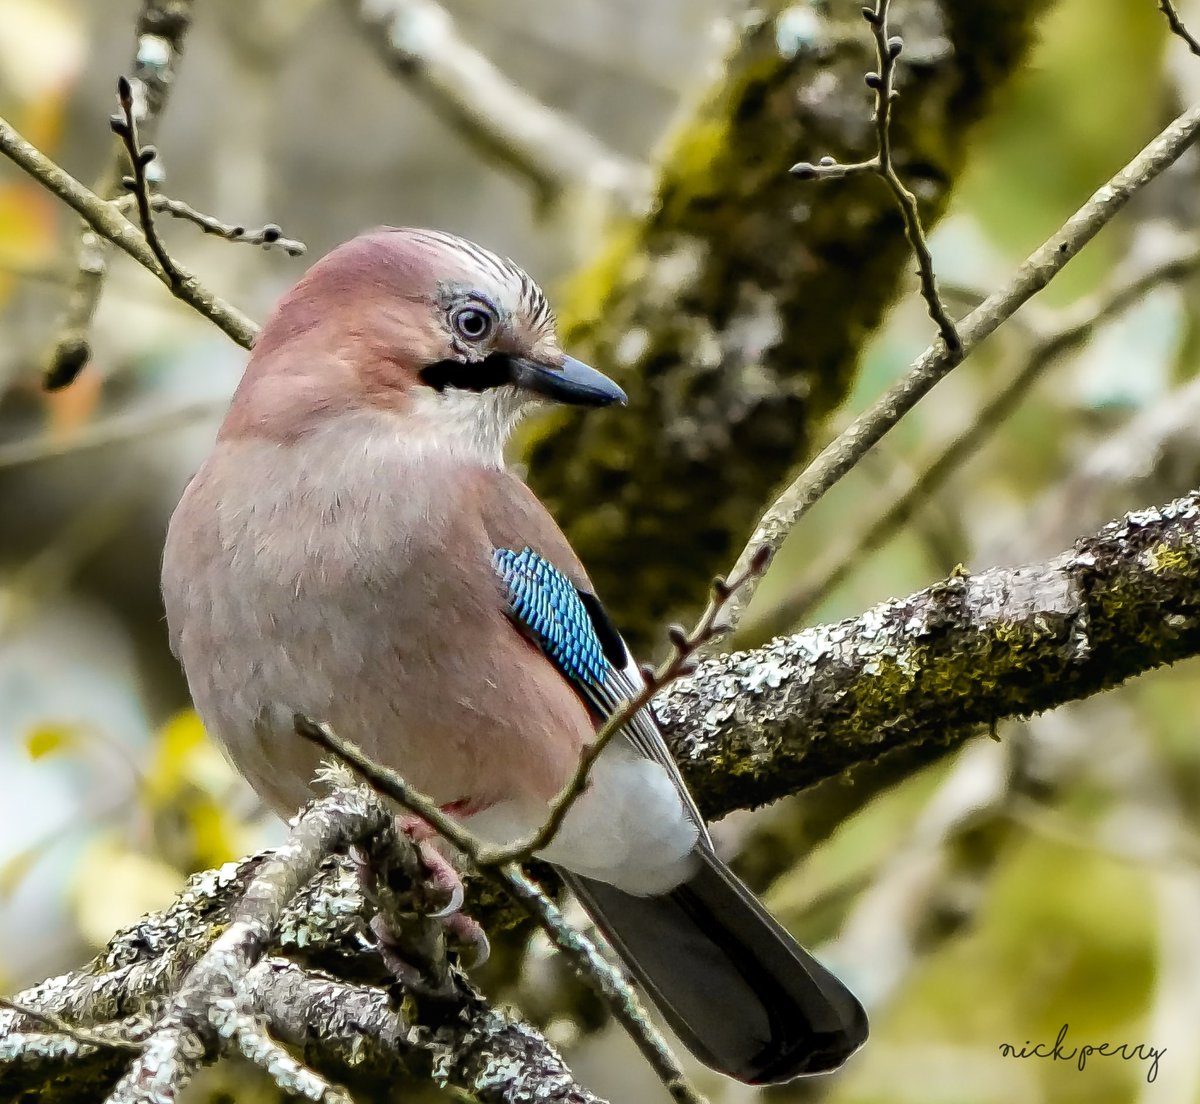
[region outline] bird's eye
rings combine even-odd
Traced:
[[[459,336],[471,342],[479,342],[487,338],[491,333],[494,327],[494,318],[487,310],[478,306],[466,306],[455,311],[451,319],[452,325]]]

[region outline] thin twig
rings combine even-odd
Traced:
[[[110,120],[111,129],[124,143],[133,176],[122,176],[122,184],[134,197],[143,234],[167,277],[173,292],[181,282],[178,271],[158,233],[154,221],[147,167],[158,156],[155,147],[140,145],[132,88],[129,79],[122,75],[117,80],[117,95],[122,114],[112,116]]]
[[[514,861],[479,867],[484,874],[508,890],[516,902],[537,923],[606,1002],[638,1046],[673,1098],[686,1104],[703,1104],[705,1098],[692,1086],[662,1036],[653,1025],[628,983],[596,950],[592,944],[571,927],[554,904]],[[407,783],[400,774],[366,756],[355,744],[342,738],[328,726],[298,713],[294,719],[296,732],[349,765],[376,790],[409,811],[416,814],[472,861],[487,851],[485,843],[438,807],[436,802]]]
[[[134,441],[210,419],[219,418],[228,408],[228,399],[201,399],[172,405],[160,405],[104,417],[92,422],[69,434],[50,435],[41,433],[0,445],[0,471],[59,458],[119,443]]]
[[[845,540],[837,542],[800,583],[763,616],[743,629],[744,642],[750,645],[783,632],[800,621],[830,594],[852,571],[863,555],[880,547],[900,527],[1002,426],[1007,418],[1049,366],[1071,350],[1080,347],[1098,327],[1126,309],[1156,287],[1185,278],[1200,269],[1200,247],[1192,244],[1108,293],[1082,303],[1069,312],[1070,317],[1034,346],[1020,370],[980,406],[965,429],[951,440],[903,489],[890,492],[877,510]]]
[[[37,1009],[0,995],[0,1006],[47,1025],[56,1034],[65,1036],[83,1044],[96,1047],[122,1050],[140,1054],[145,1047],[142,1043],[126,1038],[72,1025],[55,1014]]]
[[[1171,0],[1159,0],[1159,8],[1166,18],[1170,30],[1184,41],[1193,54],[1200,57],[1200,42],[1187,28]]]
[[[48,190],[81,215],[97,234],[116,245],[163,282],[174,295],[215,324],[237,344],[249,350],[258,331],[257,325],[236,308],[202,286],[193,275],[176,262],[180,283],[174,288],[143,235],[111,204],[100,198],[39,151],[5,120],[0,117],[0,151]]]
[[[1097,190],[1065,224],[1021,264],[1012,280],[962,320],[958,329],[963,345],[961,353],[953,353],[940,341],[926,349],[907,372],[817,456],[767,510],[739,558],[732,574],[739,574],[763,545],[775,551],[797,522],[940,381],[1038,291],[1042,290],[1087,243],[1122,209],[1129,199],[1176,161],[1200,133],[1200,104],[1183,112],[1106,184]],[[727,605],[728,623],[735,628],[757,586],[752,578]]]
[[[142,0],[134,30],[134,48],[130,65],[134,111],[144,135],[152,141],[157,123],[167,103],[192,19],[193,0]],[[108,270],[108,251],[102,234],[98,234],[92,225],[84,225],[79,236],[75,255],[74,270],[63,311],[56,326],[57,335],[45,360],[44,385],[51,390],[69,385],[91,358],[90,332]],[[92,189],[103,202],[118,198],[122,193],[124,155],[120,144],[116,142]]]
[[[669,632],[670,654],[657,669],[649,667],[643,671],[643,684],[636,694],[623,701],[598,731],[594,741],[585,748],[573,777],[551,803],[545,822],[533,835],[508,847],[482,851],[474,860],[481,866],[492,865],[527,859],[546,847],[553,839],[570,809],[586,788],[591,771],[607,745],[658,693],[695,670],[694,660],[700,650],[721,635],[720,614],[733,595],[752,578],[761,575],[766,569],[770,554],[764,549],[763,554],[749,565],[744,573],[728,581],[719,577],[712,582],[708,604],[690,633],[675,625]]]
[[[150,207],[157,212],[164,212],[176,218],[193,223],[206,233],[218,236],[233,243],[260,246],[265,250],[280,249],[292,257],[303,256],[308,250],[304,242],[283,236],[282,228],[271,222],[254,231],[239,224],[230,224],[197,210],[182,200],[155,193],[150,196]]]
[[[877,70],[866,74],[866,83],[875,93],[874,121],[877,140],[877,153],[867,160],[851,163],[840,163],[830,157],[823,158],[816,164],[801,162],[792,167],[791,172],[801,179],[838,179],[853,175],[871,174],[879,176],[892,191],[902,215],[908,240],[917,258],[922,297],[949,353],[961,355],[962,345],[955,324],[939,292],[931,254],[915,197],[899,177],[893,161],[890,130],[892,103],[898,94],[895,89],[896,65],[903,48],[902,38],[889,35],[888,19],[890,0],[876,0],[875,9],[863,8],[863,16],[871,28],[876,51]]]

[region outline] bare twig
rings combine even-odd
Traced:
[[[545,197],[554,197],[571,187],[604,193],[627,211],[641,210],[648,204],[652,180],[648,167],[625,158],[575,122],[548,107],[513,82],[459,34],[449,13],[436,0],[345,0],[352,17],[366,31],[374,47],[389,67],[486,156],[499,160],[530,180]]]
[[[513,861],[478,867],[487,876],[505,888],[522,909],[544,930],[552,942],[571,960],[584,979],[600,994],[630,1035],[674,1099],[685,1104],[703,1104],[704,1098],[691,1084],[663,1038],[620,973],[599,954],[594,946],[571,926],[547,895]],[[445,812],[433,800],[408,784],[398,773],[366,756],[355,744],[340,737],[329,726],[299,714],[294,718],[297,733],[338,757],[380,793],[421,818],[472,861],[486,852],[485,844]]]
[[[1083,344],[1097,328],[1161,284],[1181,280],[1200,269],[1200,246],[1186,243],[1170,257],[1109,292],[1078,304],[1054,332],[1040,339],[1019,371],[980,406],[967,427],[947,444],[902,490],[890,492],[877,510],[846,539],[834,544],[796,588],[784,596],[777,605],[743,630],[745,641],[752,644],[787,630],[813,610],[852,571],[863,555],[881,546],[962,464],[992,436],[1047,368],[1065,354]]]
[[[593,742],[585,748],[574,775],[550,806],[547,819],[533,835],[508,847],[482,851],[475,859],[479,865],[492,865],[526,859],[547,846],[555,836],[571,807],[585,789],[592,769],[607,745],[641,709],[646,708],[656,695],[695,669],[695,655],[721,634],[720,614],[731,597],[752,578],[763,574],[769,559],[768,551],[764,549],[763,554],[749,565],[745,573],[729,581],[722,578],[714,579],[706,607],[690,633],[675,625],[669,632],[670,654],[658,668],[648,667],[643,670],[643,683],[638,692],[623,702],[599,729]]]
[[[1098,443],[1063,480],[1043,494],[1029,511],[1030,523],[1022,536],[1022,544],[1038,554],[1074,539],[1081,530],[1094,528],[1096,520],[1114,511],[1109,500],[1150,499],[1182,490],[1176,483],[1176,471],[1194,471],[1200,452],[1195,429],[1200,420],[1200,378],[1193,378],[1137,413],[1127,424]],[[1000,555],[1010,555],[1008,547],[997,550]]]
[[[142,146],[140,142],[132,88],[128,78],[122,75],[117,81],[117,92],[121,113],[110,118],[111,129],[124,142],[133,175],[122,177],[122,184],[134,197],[141,227],[146,240],[167,277],[172,291],[179,286],[180,277],[175,265],[160,238],[154,223],[147,168],[158,156],[154,146]]]
[[[56,1034],[66,1036],[82,1044],[99,1048],[109,1048],[137,1053],[141,1053],[144,1048],[142,1043],[110,1033],[80,1027],[69,1023],[61,1017],[50,1012],[37,1009],[4,996],[0,996],[0,1007],[6,1008],[28,1018],[45,1024]]]
[[[1166,18],[1170,30],[1185,42],[1189,50],[1200,58],[1200,42],[1187,28],[1174,5],[1173,0],[1159,0],[1159,7]]]
[[[1177,160],[1200,133],[1200,105],[1186,110],[1097,192],[1053,235],[1023,262],[1013,279],[962,320],[958,328],[963,347],[961,353],[952,353],[942,341],[929,347],[913,364],[908,372],[830,443],[767,510],[738,560],[733,575],[744,569],[761,545],[776,550],[797,522],[948,373],[1044,286],[1124,207],[1128,200]],[[757,585],[753,579],[731,601],[726,609],[730,626],[736,626]]]
[[[233,243],[261,246],[264,250],[279,249],[294,257],[305,255],[308,247],[301,241],[283,236],[282,228],[271,222],[254,231],[239,224],[226,223],[210,215],[200,212],[185,202],[159,193],[150,195],[150,207],[156,212],[164,212],[176,218],[193,223],[206,233],[220,237]]]
[[[46,188],[82,216],[95,232],[121,249],[165,284],[173,294],[216,325],[241,347],[249,349],[258,330],[255,323],[237,309],[202,286],[195,276],[176,263],[180,282],[174,288],[142,234],[113,206],[88,189],[34,147],[5,120],[0,117],[0,151]],[[56,382],[61,386],[62,380],[50,380],[46,385]]]
[[[846,164],[825,156],[818,164],[799,162],[790,171],[800,179],[835,179],[853,175],[870,174],[879,176],[892,191],[904,220],[906,235],[917,258],[921,292],[948,352],[954,356],[962,353],[962,345],[956,327],[939,292],[931,255],[915,197],[899,177],[893,161],[890,128],[892,103],[898,94],[895,89],[896,64],[904,46],[901,37],[889,35],[888,20],[890,0],[876,0],[874,9],[863,7],[863,16],[871,28],[876,50],[877,71],[867,73],[866,84],[875,91],[874,119],[877,141],[877,153],[868,160]]]
[[[166,105],[191,22],[193,0],[142,0],[136,24],[130,83],[134,114],[146,136],[152,140],[157,121]],[[69,385],[91,358],[89,335],[107,272],[108,258],[103,235],[90,223],[82,228],[76,252],[75,271],[54,341],[45,361],[44,382],[49,390]],[[115,145],[93,188],[102,202],[112,200],[122,195],[123,155],[120,145]]]

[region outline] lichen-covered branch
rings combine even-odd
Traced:
[[[900,749],[958,742],[1006,717],[1026,716],[1104,690],[1136,675],[1200,653],[1200,495],[1199,491],[1166,505],[1127,515],[1048,562],[955,575],[917,594],[882,604],[855,618],[778,639],[763,647],[710,660],[655,702],[656,710],[690,786],[708,816],[764,804]]]
[[[201,1063],[216,1056],[223,1033],[215,1015],[224,1013],[219,1004],[237,1000],[243,979],[264,953],[286,906],[317,871],[323,859],[333,851],[383,831],[390,818],[378,803],[345,799],[340,791],[328,800],[309,806],[296,821],[285,842],[265,859],[231,910],[229,923],[187,973],[142,1049],[107,1099],[110,1104],[159,1104],[176,1099]],[[246,1036],[245,1028],[235,1023],[230,1037]]]
[[[379,1086],[410,1078],[434,1081],[447,1091],[487,1104],[604,1104],[577,1083],[554,1050],[531,1026],[492,1006],[457,969],[451,972],[453,990],[448,994],[404,993],[402,1005],[369,931],[372,906],[363,896],[357,869],[345,856],[332,856],[284,910],[263,957],[245,976],[240,991],[245,1003],[263,1017],[271,1037],[320,1074],[374,1099]],[[116,935],[102,955],[79,971],[48,980],[16,997],[18,1002],[55,1015],[93,1035],[118,1033],[123,1039],[144,1040],[198,960],[229,927],[238,903],[271,859],[267,853],[194,876],[175,904]],[[94,1048],[0,1008],[0,1100],[63,1104],[92,1104],[110,1091],[130,1062],[129,1053]]]
[[[655,208],[645,220],[614,232],[602,258],[576,278],[560,301],[564,345],[628,384],[631,409],[581,420],[566,413],[534,430],[527,452],[532,485],[553,509],[636,652],[651,644],[660,625],[697,605],[710,578],[728,570],[773,489],[809,450],[814,426],[846,395],[865,335],[877,324],[912,264],[902,218],[890,193],[868,178],[845,181],[817,196],[786,173],[799,154],[818,148],[846,161],[869,155],[877,145],[863,75],[872,59],[858,4],[818,6],[768,0],[731,54],[724,74],[665,148]],[[1044,0],[894,0],[890,22],[904,35],[906,63],[898,77],[903,107],[891,120],[891,161],[916,196],[926,227],[936,221],[965,158],[972,128],[1023,58]]]

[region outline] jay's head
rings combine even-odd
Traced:
[[[225,432],[294,436],[331,415],[362,409],[396,416],[409,432],[445,437],[487,451],[499,448],[524,410],[537,399],[588,407],[625,402],[625,393],[607,377],[564,353],[558,344],[553,314],[539,286],[516,265],[466,240],[440,232],[411,229],[384,229],[360,236],[324,256],[279,303],[258,338]]]

